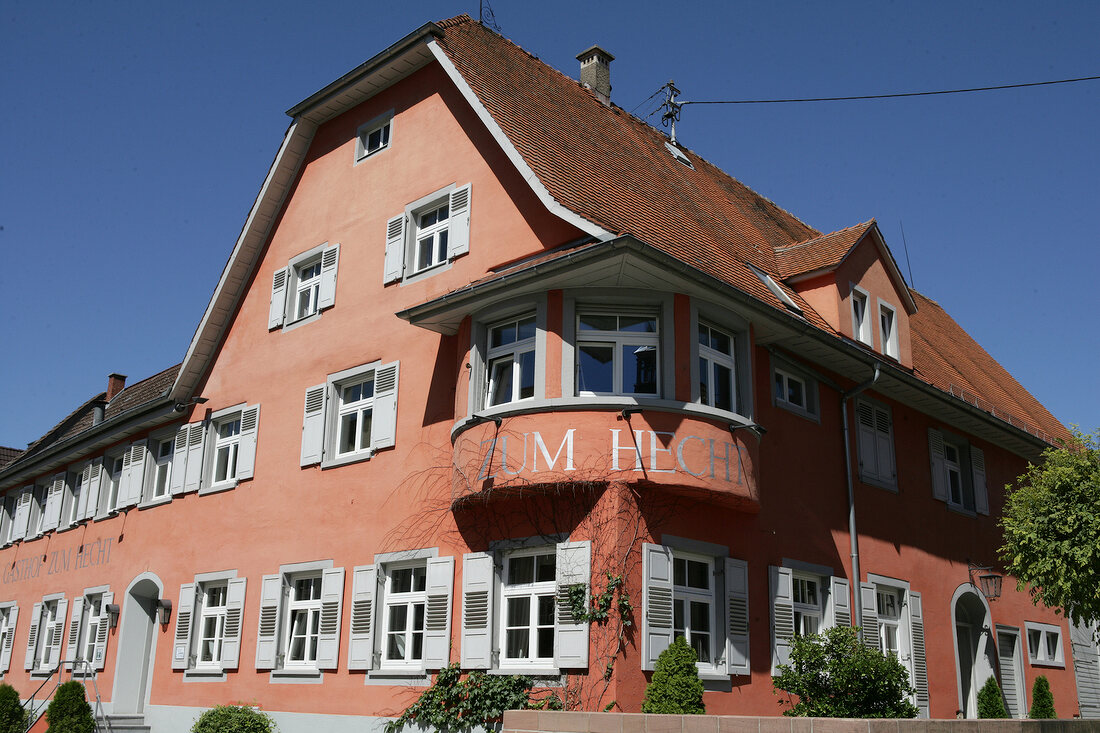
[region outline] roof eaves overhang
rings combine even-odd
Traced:
[[[166,395],[162,396],[114,416],[88,429],[52,445],[42,452],[7,465],[0,472],[0,491],[8,489],[87,457],[92,457],[97,450],[155,426],[171,422],[175,419],[182,420],[184,414],[176,410],[176,402]]]

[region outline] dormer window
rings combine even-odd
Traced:
[[[881,348],[883,354],[894,359],[899,359],[896,310],[885,303],[879,302],[880,340]]]
[[[851,294],[853,337],[857,340],[869,346],[873,346],[872,327],[872,322],[868,312],[869,296],[865,291],[853,286]]]

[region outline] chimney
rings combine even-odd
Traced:
[[[611,89],[610,76],[610,62],[615,59],[611,54],[597,45],[593,46],[579,54],[576,58],[580,61],[580,81],[582,85],[590,89],[595,93],[602,103],[609,106]]]
[[[93,418],[92,425],[94,426],[103,422],[105,415],[105,409],[107,402],[106,400],[97,400],[93,402]]]
[[[127,376],[117,373],[113,373],[108,376],[108,385],[106,395],[106,399],[108,402],[113,399],[116,395],[124,389]]]

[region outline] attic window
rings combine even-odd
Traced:
[[[779,285],[770,275],[750,264],[746,264],[778,299],[789,309],[797,314],[802,315],[802,310],[794,301]]]
[[[684,165],[694,170],[694,166],[684,152],[670,142],[665,142],[665,146],[675,159]]]

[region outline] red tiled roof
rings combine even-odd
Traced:
[[[915,374],[936,387],[961,398],[1011,423],[1047,440],[1070,437],[1068,430],[1033,396],[1020,384],[933,300],[911,289],[919,310],[909,318]]]
[[[19,456],[22,454],[23,450],[8,447],[0,446],[0,468],[15,460]]]
[[[873,219],[866,222],[792,245],[776,248],[776,263],[779,274],[785,279],[817,270],[834,267],[841,262],[852,248],[867,232],[876,223]]]
[[[780,309],[785,308],[744,264],[748,263],[777,276],[774,248],[798,243],[821,234],[689,150],[684,151],[695,169],[680,164],[667,149],[665,136],[616,106],[604,106],[591,91],[464,15],[439,23],[445,34],[438,42],[468,84],[555,200],[584,218],[615,234],[627,233],[691,265],[720,278]],[[833,330],[796,294],[790,293],[812,323],[827,330]]]
[[[684,166],[668,152],[664,135],[614,105],[604,106],[591,91],[464,15],[438,23],[444,33],[438,44],[553,198],[568,209],[614,234],[631,234],[650,245],[736,287],[777,308],[785,308],[745,264],[749,263],[780,279],[836,265],[873,225],[874,219],[825,236],[687,149],[683,151],[694,167]],[[1068,436],[1066,429],[934,302],[913,292],[919,311],[910,319],[915,373],[938,388],[968,400],[1031,431],[1055,437]],[[838,335],[799,295],[789,291],[809,322],[830,333]]]

